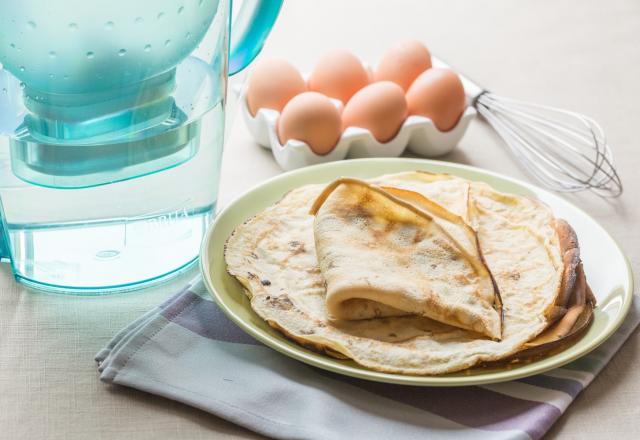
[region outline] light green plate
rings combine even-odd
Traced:
[[[460,386],[507,381],[540,373],[563,365],[585,355],[607,339],[620,326],[630,307],[632,299],[632,274],[626,257],[611,236],[593,219],[586,213],[558,196],[529,184],[477,168],[444,162],[415,159],[392,159],[384,158],[341,161],[305,168],[282,174],[265,182],[244,194],[220,213],[206,235],[201,252],[201,266],[206,286],[224,312],[245,331],[263,343],[288,356],[311,365],[341,374],[375,381],[422,386]],[[559,354],[531,363],[507,368],[470,370],[441,376],[414,376],[382,373],[365,368],[349,360],[338,360],[309,350],[287,339],[271,328],[253,312],[240,284],[226,272],[223,251],[225,242],[235,227],[278,200],[289,190],[310,183],[325,183],[342,176],[368,178],[383,174],[417,169],[454,174],[472,180],[484,181],[501,191],[536,197],[550,206],[558,217],[565,218],[577,232],[587,277],[598,302],[593,325],[579,342]]]

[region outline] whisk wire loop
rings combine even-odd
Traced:
[[[613,156],[602,129],[593,119],[575,112],[503,97],[484,91],[472,102],[482,117],[494,128],[526,171],[544,185],[556,191],[573,192],[588,189],[606,197],[618,197],[623,191],[622,183],[614,165]]]

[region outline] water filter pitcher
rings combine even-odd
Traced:
[[[185,268],[197,258],[200,241],[215,209],[224,129],[227,77],[243,69],[259,52],[279,12],[281,0],[246,0],[240,4],[225,0],[0,0],[0,257],[10,263],[17,280],[45,289],[87,294],[132,289],[164,278]]]

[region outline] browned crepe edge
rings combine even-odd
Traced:
[[[567,308],[569,300],[574,290],[577,278],[578,267],[580,264],[580,254],[577,236],[573,228],[564,219],[555,219],[555,228],[559,240],[564,267],[560,291],[555,303],[555,307],[560,307]]]

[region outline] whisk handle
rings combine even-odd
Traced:
[[[459,73],[458,74],[463,84],[465,90],[465,94],[470,105],[475,107],[478,98],[483,94],[488,92],[487,90],[476,83],[464,75]],[[433,67],[452,68],[448,64],[438,57],[432,56],[432,63]]]

